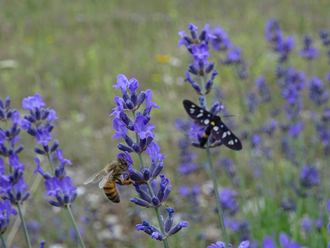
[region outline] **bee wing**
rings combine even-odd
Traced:
[[[105,175],[103,177],[99,184],[99,188],[100,188],[102,189],[108,181],[113,173],[113,170],[112,170]]]
[[[103,177],[104,178],[108,173],[108,171],[107,173],[104,169],[96,173],[90,177],[85,181],[84,180],[84,185],[91,183],[97,183],[101,181]]]

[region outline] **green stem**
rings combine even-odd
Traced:
[[[52,174],[55,175],[55,172],[53,164],[50,158],[49,154],[47,154],[48,161],[51,169]]]
[[[23,214],[21,208],[21,203],[19,202],[18,201],[17,206],[18,210],[22,224],[23,228],[26,241],[28,248],[31,248],[31,245],[27,229],[24,217],[23,218]]]
[[[213,163],[210,152],[210,149],[207,141],[206,147],[206,151],[208,159],[209,166],[211,173],[211,178],[213,183],[214,193],[215,198],[217,206],[218,212],[219,221],[221,226],[222,232],[226,246],[226,247],[230,247],[228,245],[228,237],[226,233],[226,230],[223,218],[223,214],[218,191],[217,181],[214,168]]]
[[[5,241],[3,235],[0,233],[1,240],[3,248],[7,248],[6,242]]]
[[[211,173],[211,178],[213,183],[214,193],[215,198],[217,206],[218,212],[219,221],[221,226],[222,232],[223,237],[227,248],[228,246],[229,248],[228,237],[226,233],[226,230],[223,218],[223,214],[222,209],[220,202],[218,190],[217,180],[216,177],[213,163],[210,152],[209,143],[207,140],[206,145],[206,150],[208,161],[209,166]],[[205,80],[204,76],[201,76],[200,79],[202,87],[202,92],[204,100],[204,106],[205,106],[207,110],[206,90],[205,87]]]
[[[160,214],[158,207],[154,207],[155,212],[157,217],[159,228],[160,226],[160,230],[163,236],[164,237],[166,237],[166,235],[162,220]],[[147,182],[147,185],[149,193],[151,196],[152,199],[155,196],[151,186],[149,182]],[[145,170],[145,168],[141,153],[138,153],[139,158],[141,166],[143,171]],[[169,248],[168,241],[167,243],[167,238],[164,238],[163,241],[164,246],[165,248]],[[136,135],[136,143],[139,143],[139,137],[137,132]],[[135,113],[136,112],[132,111],[134,118],[134,122],[136,118],[136,117]]]
[[[70,205],[67,205],[67,206],[66,210],[67,209],[75,231],[77,237],[81,247],[85,248],[85,246],[81,236],[78,229],[77,225],[75,221],[71,210]]]

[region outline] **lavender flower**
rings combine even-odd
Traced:
[[[23,99],[22,104],[22,108],[30,110],[30,115],[26,116],[22,119],[18,121],[22,128],[27,130],[27,134],[28,133],[33,136],[38,140],[38,144],[43,144],[43,150],[37,147],[34,149],[36,153],[49,156],[52,152],[56,150],[58,146],[58,141],[54,140],[50,148],[49,149],[48,143],[53,137],[50,132],[53,130],[54,126],[51,122],[57,120],[56,114],[55,110],[52,110],[41,108],[46,105],[42,100],[41,96],[38,93],[33,96],[29,96],[28,98]]]
[[[143,207],[158,207],[162,205],[163,205],[171,191],[172,186],[171,185],[167,186],[169,182],[169,180],[162,175],[160,175],[161,179],[160,187],[158,191],[155,196],[153,196],[145,191],[141,189],[138,183],[134,183],[135,190],[138,192],[141,199],[137,198],[133,198],[130,200],[134,203]]]
[[[270,89],[268,85],[267,85],[265,81],[265,77],[263,76],[261,76],[256,79],[255,83],[258,88],[258,92],[261,97],[261,101],[264,102],[270,102],[272,98]]]
[[[15,147],[16,143],[22,138],[17,135],[20,133],[20,128],[18,128],[18,125],[19,113],[15,111],[10,112],[11,119],[13,123],[12,127],[8,128],[9,129],[3,130],[0,126],[0,155],[7,157],[9,157],[14,154],[17,154],[24,149],[24,145],[21,145],[16,148]],[[8,113],[6,115],[8,119]],[[6,144],[7,142],[8,146]]]
[[[264,239],[263,237],[262,247],[265,248],[277,248],[276,244],[275,243],[271,238],[267,237],[265,237]]]
[[[124,175],[126,180],[133,182],[134,187],[140,198],[132,198],[131,201],[137,205],[148,208],[150,207],[157,208],[163,205],[170,193],[172,186],[168,186],[169,181],[164,175],[160,175],[161,180],[159,188],[157,192],[152,188],[151,183],[160,173],[164,166],[163,161],[166,157],[160,153],[160,146],[153,141],[155,134],[152,132],[156,126],[149,123],[151,119],[150,113],[152,108],[161,108],[152,102],[152,91],[148,89],[144,94],[139,94],[144,96],[135,101],[137,95],[136,90],[138,86],[138,82],[135,78],[128,81],[124,75],[120,74],[117,78],[117,85],[113,86],[117,89],[121,89],[123,98],[115,97],[115,102],[117,106],[111,115],[115,115],[113,123],[113,128],[117,131],[113,137],[119,139],[121,136],[125,141],[127,145],[121,144],[117,145],[119,149],[125,151],[127,157],[131,158],[128,152],[134,152],[138,154],[141,162],[140,171],[130,168],[128,173]],[[142,225],[136,225],[138,230],[143,230],[153,238],[161,241],[177,232],[182,228],[187,226],[187,222],[182,222],[171,229],[171,225],[160,226],[161,231],[155,227],[150,225],[146,220]],[[151,161],[149,168],[145,168],[141,154],[144,150],[148,154]],[[124,112],[125,108],[133,112],[134,120],[133,122]],[[134,142],[128,133],[129,130],[135,132],[137,138]],[[56,189],[50,183],[50,193],[55,195]],[[145,99],[146,106],[142,113],[139,109]],[[169,223],[173,215],[174,210],[169,211]],[[128,95],[127,88],[131,90],[131,95]],[[144,184],[148,185],[148,191],[145,190]],[[53,178],[53,183],[57,184],[56,178]],[[195,35],[194,27],[192,27],[192,34]],[[188,45],[184,40],[182,44]],[[164,222],[158,224],[163,225]],[[61,200],[58,199],[60,204]],[[70,190],[70,188],[65,190]]]
[[[210,33],[216,37],[211,39],[211,43],[214,50],[219,51],[223,51],[228,49],[231,45],[230,39],[226,32],[219,26],[217,26],[213,28]]]
[[[230,215],[234,215],[238,210],[238,206],[235,197],[236,199],[237,194],[234,190],[226,188],[219,193],[220,202],[224,212]]]
[[[9,225],[11,213],[12,214],[16,216],[17,215],[17,211],[13,208],[12,207],[10,200],[6,199],[2,202],[0,200],[0,233],[4,233]]]
[[[303,230],[307,233],[309,233],[311,230],[312,223],[310,219],[311,218],[305,217],[301,220],[300,225],[300,226],[302,229]]]
[[[226,248],[226,244],[224,242],[220,241],[219,241],[217,242],[215,243],[217,244],[212,244],[209,246],[206,247],[208,248]],[[236,248],[248,248],[250,244],[250,242],[248,241],[245,241],[241,242],[239,246]],[[229,248],[233,247],[231,246],[233,245],[229,244]]]
[[[209,30],[209,24],[206,24],[204,28],[198,36],[198,32],[197,34],[198,27],[197,27],[190,23],[189,26],[191,37],[187,36],[185,32],[186,31],[181,31],[178,33],[181,38],[182,38],[178,43],[178,47],[182,46],[180,45],[185,45],[188,50],[188,51],[192,52],[192,46],[195,44],[203,44],[203,43],[207,45],[210,39],[211,38],[215,38],[215,36],[210,33]]]
[[[161,241],[166,238],[177,233],[178,232],[183,228],[187,227],[188,223],[183,221],[177,224],[173,227],[173,219],[174,209],[170,208],[166,208],[166,209],[168,213],[168,218],[165,220],[163,220],[163,225],[165,232],[165,238],[164,236],[159,229],[151,225],[146,221],[145,221],[141,224],[136,225],[136,229],[138,230],[142,230],[153,238],[157,239],[157,240]]]
[[[325,90],[322,80],[316,77],[314,77],[310,79],[308,83],[309,89],[309,98],[317,105],[321,105],[328,101],[329,95],[329,91]]]
[[[282,63],[287,60],[290,52],[293,49],[294,45],[294,38],[290,36],[285,39],[280,28],[279,22],[275,19],[271,19],[267,22],[266,27],[266,40],[272,44],[272,49],[278,53],[279,57],[279,62]]]
[[[309,35],[305,35],[303,40],[304,44],[304,48],[300,50],[299,55],[303,58],[308,59],[306,60],[311,60],[316,57],[317,57],[318,53],[318,50],[316,48],[312,47],[313,40]]]
[[[197,170],[198,168],[197,164],[192,162],[196,157],[195,153],[191,152],[189,149],[190,144],[189,139],[189,133],[188,133],[190,128],[191,122],[190,120],[186,121],[180,119],[176,121],[176,128],[183,132],[184,133],[184,137],[179,140],[177,144],[180,149],[180,164],[181,165],[177,166],[177,171],[181,174],[188,174],[193,172]]]
[[[8,96],[5,101],[5,104],[1,98],[0,99],[0,121],[6,121],[12,117],[12,113],[13,115],[16,111],[16,109],[10,109],[11,100],[9,96]]]
[[[69,204],[73,203],[76,198],[77,194],[77,190],[76,186],[72,185],[72,182],[70,177],[67,176],[60,180],[56,177],[54,177],[51,179],[47,179],[45,182],[45,188],[47,189],[46,196],[50,196],[55,197],[57,201],[51,200],[48,202],[52,205],[56,207],[65,207]]]
[[[281,232],[279,236],[279,239],[280,243],[283,248],[299,248],[300,246],[298,242],[291,242],[291,241],[289,237],[285,232]]]
[[[318,186],[320,182],[320,177],[318,172],[313,166],[309,165],[308,165],[304,167],[303,167],[301,172],[300,175],[300,183],[302,187],[306,188],[310,188],[313,186]]]

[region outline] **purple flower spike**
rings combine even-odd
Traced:
[[[146,153],[150,155],[149,157],[151,158],[154,163],[157,163],[159,161],[164,161],[162,160],[167,158],[162,154],[160,154],[160,148],[158,144],[154,142],[151,142],[151,143],[146,150]]]
[[[127,90],[127,88],[129,84],[128,80],[127,79],[123,74],[119,74],[117,77],[117,85],[112,86],[116,89],[114,90],[116,90],[120,88],[122,92],[122,95],[124,95]]]
[[[188,222],[182,221],[184,222],[179,223],[175,226],[168,232],[168,236],[174,235],[175,234],[181,230],[181,229],[186,227],[188,226]]]
[[[34,108],[39,108],[45,106],[46,104],[42,102],[42,99],[40,95],[38,94],[33,95],[35,96],[29,96],[28,98],[24,98],[22,102],[22,106],[24,109],[28,109],[30,110]]]
[[[147,121],[148,122],[147,118],[143,116],[138,116],[140,117],[137,117],[134,123],[134,128],[135,132],[139,133],[141,139],[145,139],[148,136],[152,136],[150,137],[154,138],[154,133],[150,132],[155,129],[156,126],[154,124],[150,124],[146,125]]]
[[[9,162],[10,166],[12,166],[16,169],[14,170],[19,170],[19,169],[23,171],[24,171],[25,166],[26,165],[20,162],[19,161],[19,157],[15,154],[11,155],[9,158]]]
[[[119,118],[115,117],[113,120],[113,126],[116,131],[117,131],[112,138],[115,138],[119,140],[120,137],[123,137],[125,140],[127,133],[127,128],[125,123]]]
[[[47,181],[47,179],[51,179],[53,177],[48,173],[43,171],[41,167],[39,159],[36,156],[34,159],[37,164],[37,166],[35,170],[34,171],[33,175],[35,175],[38,171]]]
[[[207,45],[204,43],[203,43],[199,45],[196,44],[192,46],[192,54],[194,61],[194,66],[199,67],[200,62],[202,62],[204,66],[208,66],[209,62],[206,60],[208,59],[210,55],[208,45]]]
[[[277,248],[276,244],[275,243],[271,238],[267,237],[266,236],[263,240],[262,245],[262,247],[273,248]]]
[[[146,90],[145,94],[146,104],[146,108],[143,114],[145,117],[148,114],[150,114],[151,108],[156,108],[161,109],[156,103],[152,102],[151,103],[152,96],[152,92],[149,88],[148,90]]]
[[[37,132],[36,139],[38,140],[38,144],[43,144],[44,146],[48,146],[48,142],[53,138],[53,135],[46,130],[42,130]]]
[[[224,242],[220,241],[219,241],[217,242],[215,243],[217,244],[212,244],[209,246],[206,247],[208,248],[226,248],[226,246]],[[229,247],[231,248],[231,244],[229,244]]]
[[[112,113],[108,116],[116,115],[114,116],[119,117],[122,112],[123,112],[126,107],[126,105],[123,100],[124,99],[119,98],[121,97],[116,96],[114,99],[117,106],[118,107],[113,108],[113,113]]]
[[[250,242],[248,241],[243,241],[243,243],[242,241],[238,247],[239,248],[248,248],[250,244]]]

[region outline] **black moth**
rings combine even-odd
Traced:
[[[192,102],[188,100],[184,100],[183,103],[186,111],[191,118],[195,120],[195,124],[201,126],[205,127],[203,135],[199,140],[200,144],[200,147],[204,147],[211,133],[215,140],[220,140],[222,144],[233,150],[242,150],[242,145],[240,141],[228,128],[222,121],[220,117],[216,116],[205,110],[201,108]]]

